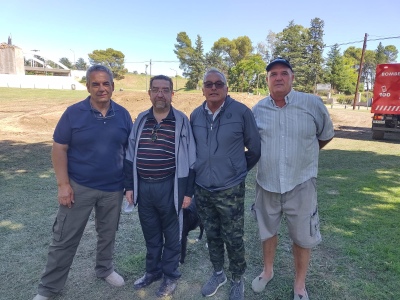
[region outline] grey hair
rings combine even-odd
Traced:
[[[86,75],[86,81],[89,82],[90,76],[92,72],[94,72],[99,71],[104,72],[108,74],[110,78],[110,81],[113,82],[113,74],[111,70],[105,66],[99,64],[97,65],[93,65],[87,70]]]
[[[203,80],[203,84],[205,81],[207,76],[211,73],[216,73],[220,75],[221,76],[223,80],[222,80],[226,85],[227,83],[227,81],[225,75],[219,70],[215,68],[211,68],[209,69],[208,69],[204,75]]]
[[[167,76],[163,75],[157,75],[153,77],[150,80],[150,90],[152,87],[153,81],[156,80],[163,80],[168,81],[170,85],[170,88],[173,92],[173,82],[171,78]]]

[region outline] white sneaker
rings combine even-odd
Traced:
[[[109,275],[110,276],[105,277],[105,281],[111,285],[116,287],[120,287],[124,285],[125,284],[124,280],[119,274],[114,271]]]
[[[51,298],[47,297],[37,294],[33,299],[34,300],[47,300]]]

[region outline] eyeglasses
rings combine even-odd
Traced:
[[[103,116],[102,113],[92,107],[91,106],[91,110],[93,114],[94,118],[101,121],[102,120],[113,118],[115,116],[115,112],[111,104],[110,108],[107,113],[106,116]]]
[[[205,82],[203,83],[205,84],[203,84],[205,88],[213,88],[214,84],[216,89],[222,89],[225,85],[225,83],[221,81],[214,82],[209,81]]]
[[[155,142],[158,138],[157,132],[158,130],[161,126],[161,125],[162,124],[158,123],[155,125],[154,126],[152,130],[151,137],[152,142]]]
[[[159,88],[153,87],[155,88],[151,88],[151,92],[155,94],[158,94],[160,92],[163,94],[167,94],[171,92],[171,89],[169,88]]]

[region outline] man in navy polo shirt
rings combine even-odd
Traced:
[[[86,99],[67,108],[56,126],[53,137],[52,160],[58,187],[58,196],[59,208],[53,228],[53,238],[49,247],[48,260],[38,288],[38,293],[33,300],[45,300],[59,293],[65,285],[72,262],[89,217],[93,208],[95,209],[96,230],[98,239],[95,271],[97,277],[102,278],[113,286],[124,286],[124,279],[114,271],[112,256],[123,196],[123,163],[129,135],[132,125],[132,120],[128,111],[110,99],[114,90],[113,73],[107,68],[100,65],[95,65],[86,70],[87,89],[90,94]]]
[[[140,113],[135,121],[129,140],[125,166],[126,181],[125,186],[128,203],[138,203],[138,213],[147,248],[146,259],[146,273],[134,283],[134,289],[141,289],[162,278],[164,278],[157,292],[158,297],[169,296],[176,290],[177,280],[181,275],[178,269],[181,249],[180,240],[183,217],[181,210],[190,205],[194,187],[194,165],[196,157],[196,149],[190,124],[186,115],[172,107],[173,85],[171,78],[163,75],[151,77],[149,94],[152,105],[150,109]]]

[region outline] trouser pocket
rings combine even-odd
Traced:
[[[63,235],[63,230],[65,222],[66,216],[66,214],[60,213],[57,216],[53,225],[53,237],[55,241],[59,241],[62,239]]]
[[[310,236],[314,236],[315,234],[319,232],[319,227],[320,225],[318,212],[318,208],[317,207],[315,211],[312,215],[310,219]]]

